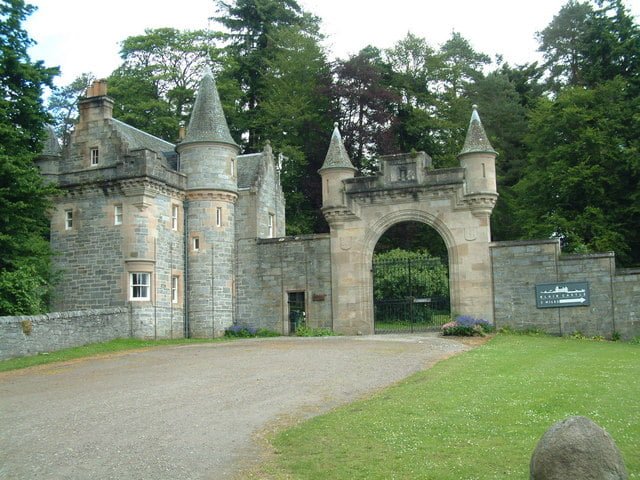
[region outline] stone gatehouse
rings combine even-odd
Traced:
[[[487,138],[475,108],[457,168],[435,170],[425,152],[381,157],[378,175],[357,178],[336,124],[318,180],[322,182],[323,208],[331,233],[287,238],[285,230],[285,207],[277,163],[269,143],[261,153],[244,155],[230,134],[212,74],[203,75],[185,137],[175,146],[111,117],[113,105],[104,81],[95,81],[79,104],[80,118],[68,144],[61,149],[53,133],[37,163],[43,175],[61,189],[51,219],[51,242],[56,255],[53,262],[60,275],[52,306],[55,312],[127,307],[131,313],[131,334],[138,337],[219,336],[233,324],[267,328],[287,334],[292,306],[303,311],[308,324],[348,334],[373,333],[371,261],[376,243],[385,230],[402,221],[419,221],[433,227],[443,238],[448,251],[452,311],[493,319],[489,218],[496,201],[495,153]]]

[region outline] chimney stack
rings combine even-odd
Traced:
[[[104,78],[99,80],[95,80],[87,90],[86,97],[79,100],[79,114],[80,112],[79,126],[87,122],[112,118],[112,114],[114,102],[111,98],[107,96],[107,82]]]

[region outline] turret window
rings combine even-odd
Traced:
[[[192,240],[192,247],[193,251],[199,251],[200,247],[199,237],[193,237]]]
[[[99,162],[99,149],[96,147],[90,149],[90,162],[91,166],[97,166]]]
[[[73,210],[69,209],[70,210],[65,210],[65,230],[72,230],[73,228]]]
[[[150,287],[151,277],[150,273],[142,272],[134,272],[130,274],[130,299],[134,301],[139,301],[150,300]]]
[[[275,215],[271,213],[269,213],[268,220],[268,238],[274,238],[275,234]]]
[[[217,207],[216,210],[216,225],[217,227],[221,227],[222,225],[222,207]]]
[[[171,279],[171,301],[174,305],[178,303],[179,283],[179,277],[177,276],[172,276]]]
[[[179,209],[178,205],[172,205],[171,220],[171,227],[173,231],[178,230],[178,221]]]
[[[123,209],[122,205],[115,205],[114,208],[114,225],[122,225],[123,221]]]

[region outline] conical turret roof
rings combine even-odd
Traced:
[[[473,105],[473,110],[469,126],[463,148],[458,156],[470,153],[489,153],[498,154],[491,145],[488,139],[477,110],[477,105]]]
[[[199,89],[197,93],[186,134],[182,144],[194,142],[219,142],[238,146],[231,136],[221,103],[213,75],[211,71],[207,68],[201,81]]]
[[[322,167],[321,167],[320,171],[330,168],[346,168],[356,170],[351,162],[344,146],[340,132],[338,128],[338,122],[334,123],[334,128],[329,148]]]
[[[55,131],[51,125],[45,125],[45,137],[41,154],[43,156],[60,156],[62,150],[58,139],[56,135]]]

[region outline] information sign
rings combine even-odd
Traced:
[[[535,286],[536,292],[536,304],[537,308],[553,308],[564,307],[587,306],[590,304],[590,299],[589,286],[588,282],[567,282],[563,283],[558,283],[538,284]]]

